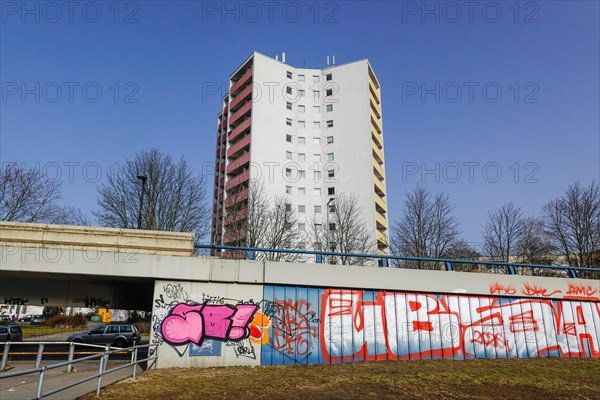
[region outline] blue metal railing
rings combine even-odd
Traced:
[[[566,271],[570,278],[579,278],[578,272],[591,271],[600,273],[600,268],[565,266],[559,266],[535,264],[516,263],[512,263],[492,261],[468,260],[435,258],[410,257],[404,256],[373,254],[351,253],[345,253],[326,251],[296,250],[294,249],[280,249],[245,247],[213,245],[195,245],[195,249],[241,251],[246,252],[246,259],[255,261],[257,253],[276,253],[287,254],[310,255],[315,256],[315,263],[323,263],[326,256],[334,257],[372,259],[377,260],[380,267],[390,267],[390,261],[406,261],[427,262],[442,263],[447,271],[454,271],[456,265],[481,265],[499,267],[507,274],[512,275],[517,275],[517,268],[525,268]]]

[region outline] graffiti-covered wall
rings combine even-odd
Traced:
[[[583,280],[518,278],[500,283],[495,275],[469,274],[454,293],[439,293],[414,290],[370,290],[273,284],[244,284],[234,283],[157,281],[155,288],[152,341],[159,344],[159,367],[314,364],[374,360],[424,359],[521,358],[558,356],[567,357],[600,357],[600,282]],[[488,283],[485,292],[480,280]],[[401,284],[411,289],[409,280]]]
[[[571,357],[600,357],[600,308],[598,302],[571,300],[525,299],[495,297],[394,292],[271,286],[265,286],[263,304],[268,305],[263,311],[270,320],[270,327],[267,331],[268,340],[262,348],[262,365],[273,365],[307,363],[324,363],[348,361],[446,358],[451,359],[566,356]]]

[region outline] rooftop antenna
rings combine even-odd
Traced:
[[[331,65],[330,64],[330,56],[327,56],[327,66]]]
[[[332,65],[335,65],[335,55],[333,55],[332,58]]]
[[[285,52],[282,52],[282,62],[285,63],[286,63],[286,56]]]
[[[279,55],[277,54],[275,58],[277,62],[279,59]]]

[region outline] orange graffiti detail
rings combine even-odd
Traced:
[[[600,298],[596,294],[598,293],[598,289],[590,285],[574,284],[569,284],[569,288],[564,298],[567,299],[593,300],[599,300]]]
[[[494,283],[496,284],[490,285],[490,294],[496,294],[511,295],[516,294],[516,289],[512,286],[505,286],[499,283]]]
[[[522,288],[522,293],[527,296],[535,296],[550,297],[556,294],[560,294],[562,290],[555,290],[551,292],[548,293],[548,289],[537,285],[526,283],[525,282],[523,289]]]
[[[249,340],[254,343],[259,344],[264,344],[268,343],[269,337],[268,329],[271,327],[271,322],[270,318],[261,312],[256,312],[252,320],[249,325],[250,333]]]

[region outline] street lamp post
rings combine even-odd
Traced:
[[[143,175],[139,174],[141,175],[137,175],[137,178],[142,181],[142,184],[140,194],[140,204],[139,208],[137,225],[137,229],[141,229],[142,214],[143,206],[144,195],[145,191],[145,187],[147,179],[147,175]]]
[[[329,248],[332,252],[335,248],[331,246],[329,238],[330,227],[329,224],[329,204],[335,200],[335,198],[330,198],[327,203],[326,206],[326,225],[327,223],[326,230],[326,241],[327,241],[326,245],[326,249]],[[330,263],[332,263],[333,257],[331,254],[330,259]]]

